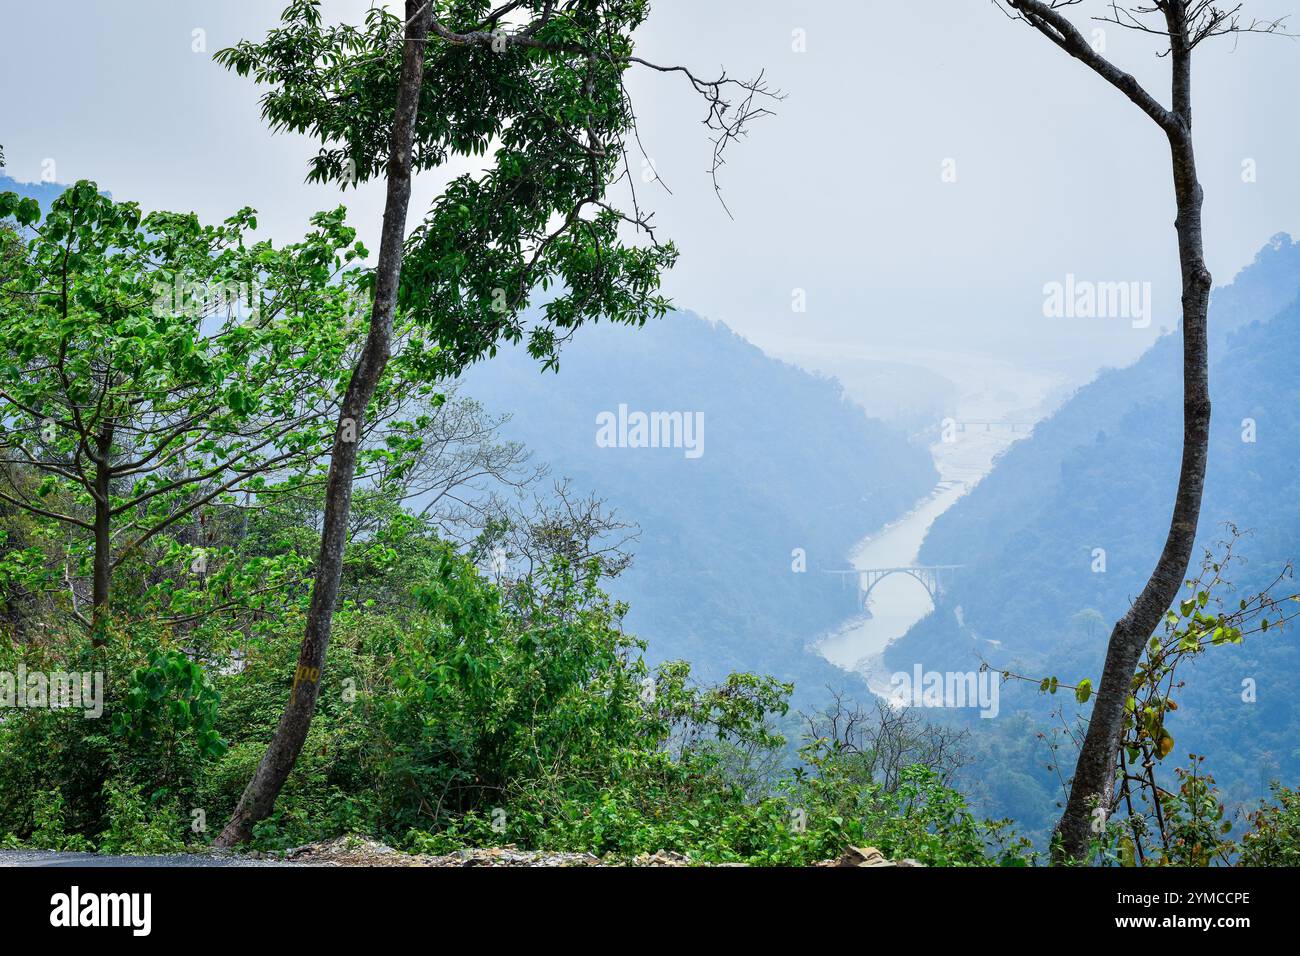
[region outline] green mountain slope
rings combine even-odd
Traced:
[[[594,491],[642,528],[634,565],[612,588],[632,604],[627,626],[649,641],[653,659],[685,658],[714,678],[734,669],[765,671],[799,681],[801,692],[850,679],[804,648],[807,642],[850,612],[837,578],[818,571],[846,565],[852,543],[905,512],[938,479],[929,456],[846,400],[838,384],[770,358],[723,325],[680,312],[640,329],[594,327],[566,347],[558,375],[543,372],[526,355],[510,350],[472,370],[463,381],[465,392],[495,411],[514,415],[504,434],[525,443],[580,491]],[[597,415],[618,412],[620,404],[636,410],[703,413],[703,454],[690,459],[683,449],[598,447]],[[807,572],[792,573],[795,548],[807,554]]]

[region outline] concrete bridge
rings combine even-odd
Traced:
[[[930,566],[888,567],[880,568],[833,570],[826,572],[840,575],[843,584],[847,585],[850,579],[856,579],[856,607],[860,610],[867,610],[871,594],[879,582],[892,575],[899,574],[908,576],[919,582],[926,590],[933,604],[945,589],[953,574],[963,565],[936,565]]]

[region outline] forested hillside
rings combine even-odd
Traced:
[[[544,371],[521,350],[505,351],[467,374],[461,388],[492,411],[512,415],[502,434],[520,441],[579,492],[595,491],[624,518],[641,526],[633,564],[610,588],[631,605],[627,626],[648,642],[652,660],[689,658],[701,672],[715,678],[735,669],[757,670],[797,681],[799,691],[815,691],[828,681],[855,683],[804,646],[852,611],[837,578],[819,571],[847,566],[847,552],[854,542],[904,513],[938,479],[928,454],[848,402],[836,381],[817,377],[768,356],[723,325],[680,311],[635,332],[599,325],[571,343],[563,353],[558,376]],[[609,448],[597,444],[597,415],[617,412],[621,403],[630,410],[703,413],[703,453],[692,459],[680,448]],[[794,573],[795,548],[806,554],[806,573]]]
[[[1036,429],[1032,438],[1014,445],[989,477],[936,522],[921,554],[924,562],[966,565],[937,610],[889,649],[890,669],[964,670],[988,663],[1027,675],[1097,680],[1109,630],[1144,580],[1164,540],[1180,451],[1180,340],[1168,335],[1130,368],[1106,372]],[[1223,575],[1237,590],[1223,595],[1231,605],[1267,586],[1297,555],[1300,509],[1293,451],[1300,439],[1295,370],[1300,358],[1300,246],[1280,235],[1230,285],[1216,292],[1211,311],[1214,420],[1195,571],[1205,550],[1219,556],[1235,525],[1243,534]],[[1170,724],[1176,740],[1175,758],[1202,753],[1228,798],[1246,803],[1266,794],[1270,779],[1290,780],[1300,768],[1300,750],[1294,746],[1300,715],[1289,685],[1299,660],[1294,631],[1250,635],[1241,646],[1215,647],[1178,674],[1187,684]],[[1004,684],[1000,719],[969,722],[992,749],[983,759],[1008,764],[1000,780],[973,773],[972,784],[984,791],[988,809],[1046,827],[1059,789],[1044,746],[1028,743],[1034,730],[1051,730],[1050,708],[1062,707],[1068,716],[1079,710],[1067,695],[1040,695],[1032,685]],[[1255,681],[1257,702],[1243,703],[1243,679]],[[1061,754],[1062,773],[1071,770],[1075,753],[1067,747]],[[1289,579],[1278,586],[1280,596],[1295,590]]]

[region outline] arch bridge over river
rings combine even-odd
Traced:
[[[893,575],[906,575],[917,581],[927,592],[933,605],[946,588],[953,575],[963,565],[937,565],[867,568],[832,570],[827,573],[840,575],[842,583],[846,586],[851,578],[856,578],[855,606],[860,611],[868,610],[871,593],[882,580]]]

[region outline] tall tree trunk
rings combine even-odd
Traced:
[[[112,425],[105,425],[96,439],[96,458],[93,485],[94,513],[93,529],[94,539],[91,639],[92,647],[102,647],[106,642],[104,617],[107,612],[111,593],[112,558],[111,543],[111,470],[110,461],[114,431]]]
[[[386,199],[369,334],[345,395],[334,442],[325,498],[323,531],[305,632],[288,702],[266,752],[230,820],[213,844],[229,848],[250,838],[253,825],[268,815],[304,744],[314,712],[331,631],[332,617],[340,583],[358,444],[363,429],[364,415],[389,358],[411,185],[414,127],[424,72],[424,47],[432,15],[428,0],[407,0],[405,42],[394,120],[390,136]]]
[[[1126,701],[1143,649],[1180,591],[1192,555],[1204,485],[1211,413],[1209,389],[1207,312],[1212,279],[1204,261],[1201,215],[1203,192],[1197,178],[1192,135],[1191,98],[1191,54],[1183,24],[1171,24],[1173,80],[1173,112],[1181,121],[1181,130],[1169,131],[1177,212],[1176,224],[1182,284],[1183,384],[1183,447],[1178,486],[1170,528],[1162,553],[1151,576],[1136,601],[1116,625],[1110,637],[1104,667],[1085,739],[1078,759],[1067,805],[1057,828],[1056,860],[1084,860],[1101,814],[1095,811],[1112,805]]]

